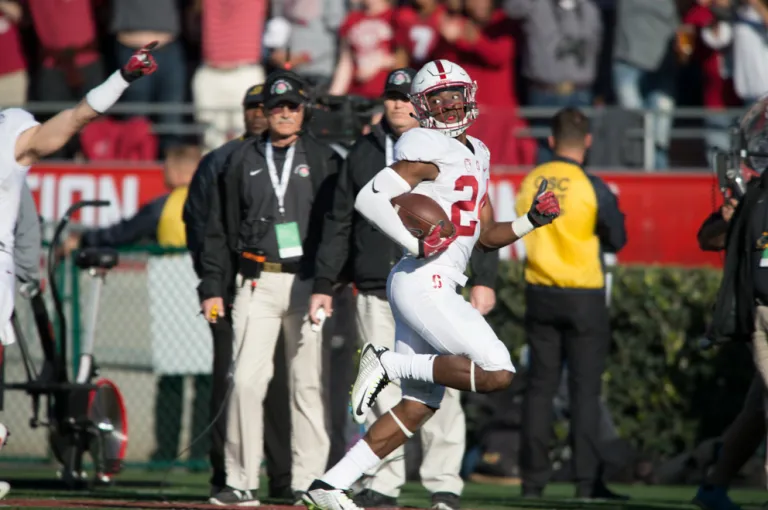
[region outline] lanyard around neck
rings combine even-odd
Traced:
[[[284,216],[284,201],[292,166],[295,150],[295,144],[291,145],[287,152],[283,165],[280,177],[278,178],[276,167],[274,160],[274,152],[271,140],[267,137],[265,153],[265,157],[271,182],[278,202],[279,213]]]

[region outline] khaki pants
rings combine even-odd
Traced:
[[[461,495],[463,488],[463,481],[459,474],[465,449],[466,429],[465,418],[460,400],[460,390],[447,389],[440,408],[421,430],[423,457],[420,473],[422,484],[430,493],[445,492]],[[357,298],[358,328],[361,341],[394,349],[395,339],[395,323],[388,300],[371,294],[360,293]],[[398,497],[405,478],[404,447],[400,447],[384,459],[377,470],[367,473],[363,481],[363,487],[393,497]],[[402,399],[399,385],[390,384],[379,395],[366,423],[367,428]]]
[[[757,306],[755,312],[755,331],[752,337],[752,350],[753,358],[757,372],[745,400],[744,407],[748,409],[756,409],[761,408],[768,424],[768,386],[768,306]],[[768,456],[767,454],[764,467],[767,476],[768,474]]]
[[[225,457],[228,486],[241,490],[253,490],[259,488],[259,476],[263,455],[263,404],[273,372],[273,353],[282,326],[287,360],[291,417],[292,489],[303,491],[325,471],[330,444],[327,427],[322,379],[322,334],[311,331],[307,315],[312,280],[301,281],[292,274],[263,272],[257,283],[249,279],[237,278],[237,289],[232,311],[235,336],[234,355],[236,362],[233,388],[229,403]]]
[[[206,152],[215,149],[231,139],[242,135],[245,129],[242,102],[248,87],[265,82],[265,76],[263,67],[259,65],[247,65],[231,69],[217,69],[202,64],[197,70],[193,78],[192,91],[194,104],[197,111],[196,116],[197,121],[208,126],[205,130],[203,138],[203,144]]]
[[[0,75],[0,109],[15,106],[21,106],[26,102],[28,85],[28,75],[26,70],[20,70],[16,72]]]

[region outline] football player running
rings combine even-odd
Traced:
[[[345,493],[353,483],[409,438],[438,410],[446,387],[483,393],[505,389],[510,385],[515,371],[509,352],[479,312],[456,291],[466,283],[465,269],[474,247],[491,251],[508,245],[541,226],[551,223],[561,213],[556,196],[542,185],[527,214],[510,222],[496,222],[488,195],[490,152],[481,141],[464,133],[479,115],[475,99],[477,86],[460,66],[445,59],[428,62],[414,77],[410,95],[420,126],[403,134],[394,147],[394,165],[382,169],[359,193],[354,207],[377,228],[404,248],[405,255],[391,270],[386,291],[396,322],[396,352],[367,343],[362,349],[358,375],[352,391],[352,410],[355,421],[362,424],[378,394],[391,381],[400,379],[403,397],[400,403],[374,423],[367,432],[321,479],[315,480],[302,499],[309,508],[324,510],[354,510],[358,508]],[[402,223],[390,200],[405,193],[421,193],[438,202],[455,226],[452,237],[440,237],[441,228],[434,228],[422,239],[416,239]]]

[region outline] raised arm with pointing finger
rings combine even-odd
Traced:
[[[15,161],[22,166],[29,166],[42,158],[59,150],[78,132],[87,124],[105,112],[116,103],[132,82],[155,71],[157,66],[150,52],[157,43],[151,43],[136,52],[120,70],[116,71],[104,82],[87,93],[86,97],[73,108],[63,110],[45,123],[34,125],[18,135],[15,147]]]
[[[103,83],[88,92],[85,98],[74,107],[62,111],[41,125],[29,112],[20,108],[10,108],[0,111],[0,340],[3,344],[12,343],[15,338],[8,331],[14,305],[15,283],[14,250],[16,225],[24,181],[31,165],[62,148],[79,130],[113,106],[132,82],[155,71],[157,65],[150,52],[157,43],[151,43],[135,53],[122,68],[114,73]]]

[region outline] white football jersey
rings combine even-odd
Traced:
[[[457,271],[463,275],[480,233],[480,211],[488,190],[490,158],[490,153],[485,144],[478,139],[471,136],[466,136],[474,151],[457,140],[433,130],[422,128],[414,128],[401,135],[394,148],[394,160],[416,161],[434,163],[440,172],[434,181],[423,181],[413,189],[412,193],[419,193],[430,197],[440,205],[457,228],[458,238],[442,253],[432,258],[426,259],[425,263],[448,267]]]
[[[22,189],[29,167],[20,165],[16,160],[15,152],[17,139],[21,133],[34,126],[39,124],[29,112],[18,108],[11,108],[0,111],[0,251],[13,255],[15,226],[17,219]]]

